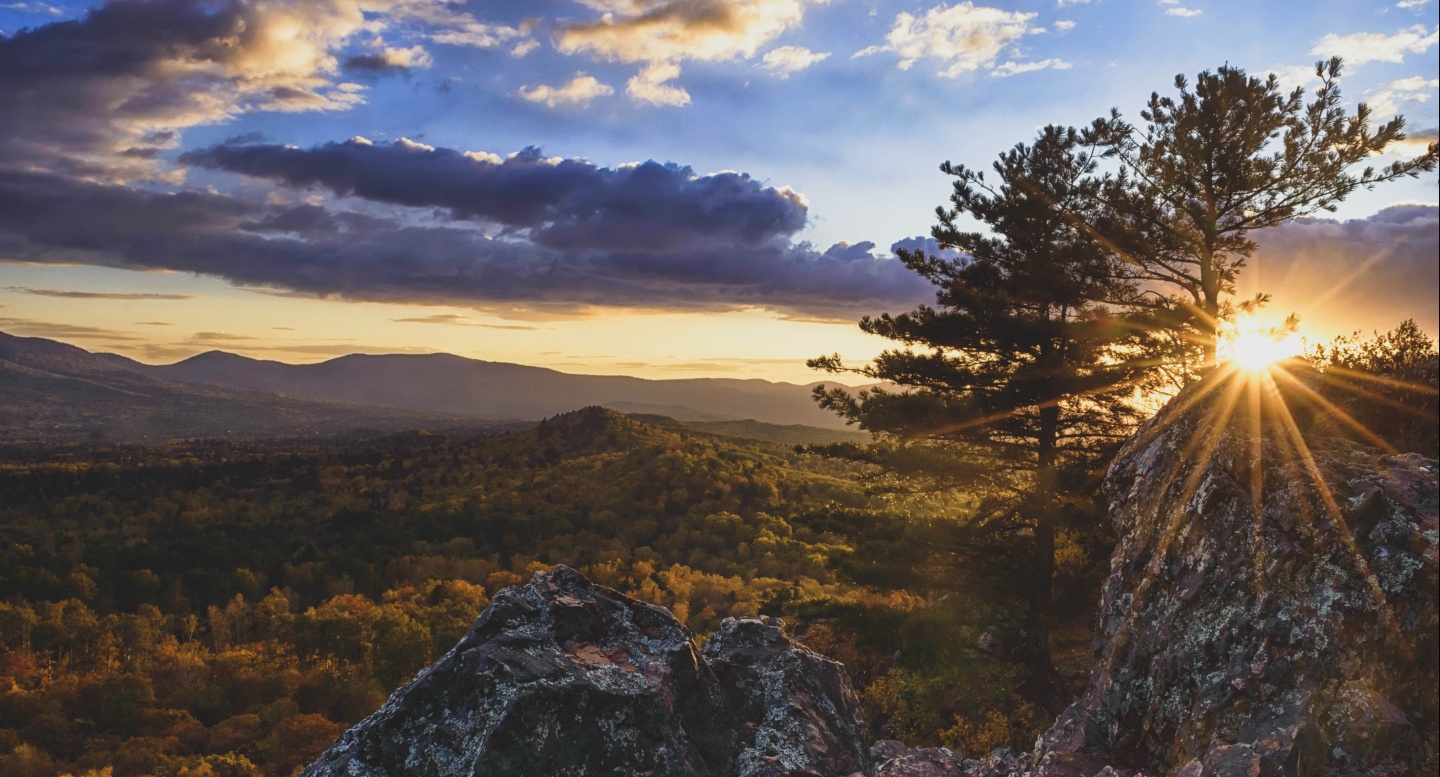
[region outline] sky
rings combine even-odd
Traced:
[[[1413,142],[1376,162],[1419,152],[1440,126],[1437,0],[1386,3],[1189,0],[1069,0],[987,4],[834,0],[118,0],[107,4],[0,0],[0,332],[51,338],[161,364],[213,349],[302,363],[350,353],[439,352],[595,374],[819,381],[804,359],[833,352],[864,361],[887,345],[858,331],[857,318],[932,300],[933,290],[893,258],[895,247],[923,247],[951,188],[942,161],[982,168],[1050,123],[1081,125],[1116,108],[1133,121],[1152,91],[1172,94],[1174,78],[1227,64],[1310,88],[1316,59],[1343,56],[1345,104],[1368,103],[1379,120],[1403,113]],[[1387,330],[1409,317],[1434,336],[1440,328],[1440,198],[1433,172],[1353,194],[1338,210],[1257,234],[1260,250],[1240,278],[1241,292],[1271,292],[1270,319],[1297,312],[1310,339]]]

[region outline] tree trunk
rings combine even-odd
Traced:
[[[1030,638],[1030,697],[1048,710],[1056,696],[1056,677],[1050,647],[1051,620],[1055,541],[1054,511],[1054,496],[1058,485],[1056,468],[1059,409],[1056,405],[1040,409],[1040,433],[1038,441],[1038,464],[1034,489],[1027,506],[1034,529],[1034,578],[1028,605],[1027,628]]]

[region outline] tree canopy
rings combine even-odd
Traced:
[[[834,372],[853,372],[886,384],[854,395],[842,389],[816,388],[818,403],[879,437],[863,455],[895,472],[934,486],[962,487],[985,497],[975,521],[993,531],[1026,531],[1034,538],[1030,619],[1037,675],[1048,673],[1048,628],[1054,546],[1054,511],[1061,492],[1058,467],[1092,465],[1107,444],[1123,437],[1136,419],[1128,399],[1146,375],[1146,364],[1138,359],[1142,334],[1125,320],[1122,306],[1136,294],[1111,250],[1074,215],[1096,222],[1105,218],[1107,180],[1097,174],[1094,154],[1076,130],[1049,126],[1029,145],[1019,144],[994,162],[995,181],[963,165],[946,163],[941,170],[955,178],[950,209],[940,208],[933,234],[940,252],[900,251],[900,260],[936,286],[936,302],[909,312],[862,319],[861,329],[902,344],[861,367],[847,367],[836,355],[811,360],[811,366]],[[962,215],[988,226],[990,233],[963,229]]]
[[[1269,300],[1266,295],[1235,302],[1236,278],[1257,247],[1251,233],[1334,207],[1356,190],[1436,168],[1438,147],[1433,142],[1424,154],[1384,166],[1355,168],[1370,157],[1391,151],[1405,137],[1403,116],[1375,126],[1369,106],[1360,103],[1351,115],[1341,106],[1340,77],[1343,63],[1339,57],[1315,64],[1321,84],[1307,103],[1303,86],[1284,93],[1275,74],[1261,80],[1231,65],[1200,73],[1192,86],[1182,74],[1175,79],[1176,96],[1153,94],[1140,116],[1145,126],[1133,126],[1114,109],[1108,118],[1096,120],[1085,134],[1123,164],[1124,174],[1115,180],[1115,197],[1125,199],[1122,220],[1098,226],[1129,261],[1134,279],[1172,291],[1166,303],[1178,312],[1170,320],[1189,332],[1206,366],[1213,365],[1222,322]]]

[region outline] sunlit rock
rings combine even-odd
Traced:
[[[1418,455],[1396,455],[1309,433],[1313,395],[1277,376],[1285,395],[1217,374],[1183,393],[1129,442],[1109,470],[1106,486],[1119,542],[1101,601],[1099,645],[1087,689],[1038,744],[1036,774],[1090,774],[1096,760],[1121,773],[1206,775],[1433,774],[1437,773],[1437,464]],[[1081,769],[1045,768],[1045,760],[1063,752],[1091,758]]]

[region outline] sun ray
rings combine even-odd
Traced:
[[[1279,398],[1279,389],[1267,373],[1261,376],[1268,380],[1276,394],[1276,411],[1274,415],[1282,424],[1297,458],[1310,476],[1338,538],[1365,580],[1371,594],[1377,605],[1379,613],[1395,644],[1408,654],[1413,651],[1413,647],[1403,636],[1378,580],[1364,555],[1360,550],[1329,485],[1319,468],[1289,408]]]
[[[1277,376],[1286,381],[1287,385],[1298,389],[1303,392],[1306,398],[1361,435],[1373,445],[1390,454],[1400,453],[1394,446],[1358,421],[1342,409],[1292,375],[1280,364],[1270,371],[1271,378]]]
[[[1178,534],[1185,515],[1185,507],[1198,489],[1207,471],[1205,466],[1219,441],[1226,431],[1234,410],[1244,390],[1244,385],[1231,374],[1217,380],[1215,384],[1226,386],[1226,392],[1207,420],[1208,434],[1193,436],[1162,477],[1163,486],[1154,491],[1156,503],[1167,493],[1182,468],[1188,464],[1192,465],[1191,472],[1182,486],[1180,498],[1176,500],[1153,554],[1127,608],[1121,629],[1109,643],[1104,660],[1106,667],[1112,667],[1120,647],[1128,640],[1127,625],[1135,622],[1135,617],[1159,575],[1170,545]],[[1194,457],[1196,451],[1202,449],[1200,456]]]

